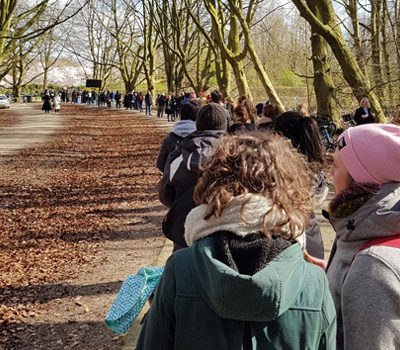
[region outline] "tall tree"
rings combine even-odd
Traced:
[[[269,98],[270,102],[278,106],[284,112],[284,107],[270,80],[268,75],[264,68],[262,63],[258,56],[255,45],[253,41],[252,36],[250,29],[251,28],[251,24],[254,14],[257,9],[258,1],[250,1],[247,7],[247,12],[245,15],[243,12],[243,5],[242,1],[228,0],[229,6],[229,10],[234,13],[237,17],[242,29],[243,36],[245,41],[245,46],[246,46],[252,62],[257,73]]]
[[[155,87],[156,67],[156,51],[158,46],[159,40],[159,35],[155,28],[155,12],[156,0],[142,0],[143,16],[142,24],[143,42],[143,68],[145,75],[147,83],[147,88],[149,91],[153,91]]]
[[[22,7],[18,7],[18,0],[1,0],[0,13],[0,65],[15,49],[22,41],[26,42],[41,36],[52,28],[72,18],[86,6],[86,2],[76,7],[75,0],[69,0],[61,6],[58,7],[49,0],[44,0],[37,2],[28,2]],[[45,21],[45,25],[37,25],[41,23],[40,20],[51,3],[52,21]],[[13,30],[9,31],[12,26]]]
[[[376,111],[376,114],[380,122],[387,122],[380,103],[374,91],[372,90],[367,77],[361,69],[357,62],[355,57],[344,38],[343,34],[337,20],[332,4],[331,0],[319,0],[318,5],[319,11],[326,13],[328,19],[327,23],[322,22],[318,17],[316,17],[304,0],[292,0],[299,11],[301,16],[307,20],[311,26],[312,30],[321,35],[327,41],[331,48],[341,67],[344,77],[358,100],[360,100],[364,97],[368,97],[372,108]]]
[[[333,120],[338,121],[339,119],[339,113],[336,100],[336,89],[333,80],[331,67],[329,61],[328,48],[325,40],[322,36],[315,32],[312,32],[311,36],[312,58],[314,73],[314,90],[317,102],[317,113],[320,115],[329,115]],[[318,5],[318,0],[307,0],[308,5],[317,18],[324,22],[328,20],[324,16],[325,14],[320,12]]]

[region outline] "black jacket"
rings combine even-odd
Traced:
[[[251,131],[255,131],[255,125],[253,124],[245,123],[247,124],[237,123],[233,123],[229,128],[228,130],[229,134],[242,133],[247,133]]]
[[[158,186],[160,202],[171,208],[167,214],[163,221],[163,231],[166,236],[181,246],[187,246],[184,237],[184,225],[187,214],[196,206],[193,200],[193,191],[199,175],[199,168],[204,158],[212,154],[213,150],[213,146],[225,132],[217,130],[209,130],[205,131],[197,131],[184,138],[180,143],[180,155],[172,160],[168,159],[165,165],[163,176]]]
[[[371,114],[372,112],[370,108],[368,108],[368,117],[364,118],[361,116],[366,114],[363,108],[361,107],[357,109],[354,116],[354,120],[358,126],[359,125],[370,123],[374,123],[376,121],[372,114]]]

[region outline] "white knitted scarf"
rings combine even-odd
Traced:
[[[186,219],[185,226],[185,239],[189,247],[193,245],[195,241],[199,240],[219,231],[229,231],[241,237],[258,232],[263,232],[263,228],[262,224],[264,215],[271,207],[271,202],[266,198],[262,196],[251,194],[236,197],[225,207],[220,217],[211,216],[208,220],[204,220],[204,216],[208,205],[203,204],[191,210]],[[266,216],[267,229],[272,230],[278,222],[282,222],[286,214],[283,210],[277,215],[270,213]],[[298,228],[295,233],[296,239],[304,249],[305,247],[305,235]],[[290,230],[288,223],[281,228],[280,232],[287,232]],[[241,215],[242,203],[247,200]]]

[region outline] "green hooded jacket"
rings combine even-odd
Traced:
[[[176,349],[183,350],[228,350],[245,349],[243,342],[245,332],[251,339],[252,349],[336,349],[336,317],[335,310],[324,271],[320,268],[305,261],[299,244],[294,244],[284,250],[263,269],[252,276],[241,274],[215,259],[212,236],[197,241],[192,247],[175,252],[168,260],[152,305],[146,318],[137,345],[138,350]]]

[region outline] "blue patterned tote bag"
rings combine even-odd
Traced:
[[[159,266],[157,267],[144,267],[139,270],[136,275],[129,275],[123,283],[105,319],[106,324],[114,333],[121,334],[126,333],[129,327],[136,318],[160,281],[164,266]]]

